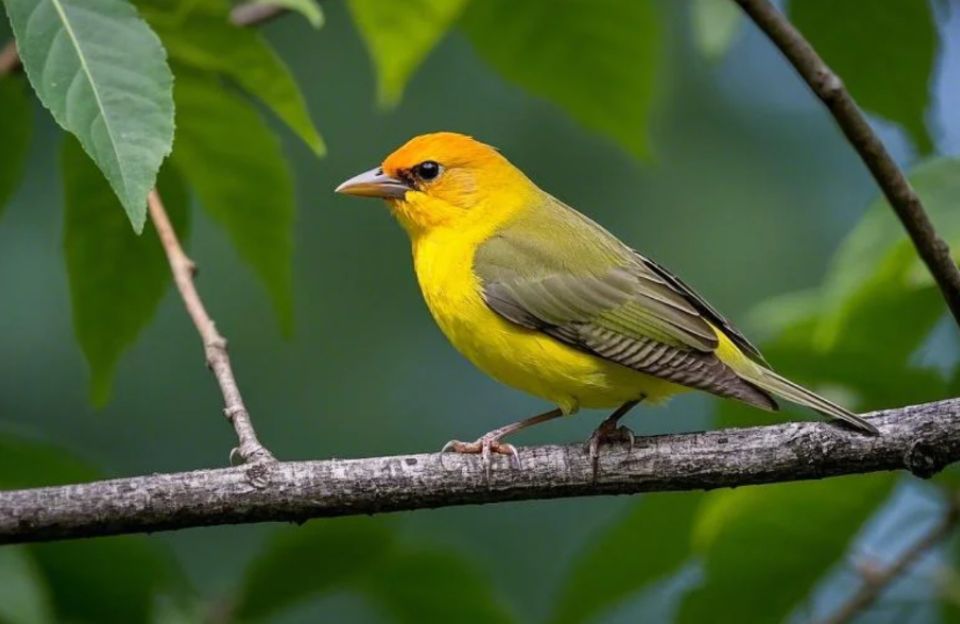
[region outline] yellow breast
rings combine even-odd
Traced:
[[[416,274],[429,310],[445,335],[460,352],[483,371],[501,382],[552,402],[569,414],[581,407],[598,408],[615,407],[627,401],[641,399],[656,402],[685,389],[679,386],[642,374],[567,346],[544,334],[515,325],[493,312],[481,298],[479,281],[473,270],[474,253],[479,243],[492,234],[492,226],[479,226],[470,228],[433,228],[412,236]]]

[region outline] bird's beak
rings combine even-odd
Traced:
[[[366,197],[376,197],[386,199],[395,199],[402,198],[407,191],[412,190],[409,186],[400,180],[383,173],[382,169],[378,167],[350,178],[342,183],[336,188],[334,192],[350,195]]]

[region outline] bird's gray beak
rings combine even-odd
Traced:
[[[382,169],[378,167],[355,176],[343,182],[334,191],[343,194],[366,197],[374,197],[386,199],[395,199],[402,198],[411,188],[402,181],[383,173]]]

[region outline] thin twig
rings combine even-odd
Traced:
[[[832,614],[823,620],[820,624],[846,624],[865,611],[878,600],[885,590],[897,579],[905,573],[924,555],[948,537],[956,527],[960,517],[960,510],[956,496],[951,496],[948,506],[939,522],[907,549],[903,551],[897,559],[887,567],[863,570],[861,574],[862,582],[858,590]]]
[[[280,16],[288,11],[285,7],[276,5],[259,2],[250,2],[238,5],[232,9],[230,16],[230,22],[237,26],[248,27],[263,24],[272,20]]]
[[[21,63],[15,40],[9,40],[0,51],[0,76],[6,75],[15,71],[21,67]]]
[[[157,191],[153,189],[148,196],[149,213],[168,259],[174,279],[182,297],[184,304],[202,339],[207,363],[217,379],[224,401],[224,413],[234,426],[239,444],[230,455],[247,463],[276,460],[272,455],[258,440],[248,412],[244,404],[232,370],[226,342],[207,313],[194,284],[196,266],[183,251]]]
[[[955,319],[960,323],[960,270],[947,244],[937,233],[917,194],[869,124],[838,76],[828,67],[805,38],[769,0],[735,0],[780,50],[830,112],[871,173],[892,207],[939,287]]]
[[[798,422],[760,427],[638,438],[633,449],[626,444],[603,447],[597,474],[585,444],[518,448],[521,469],[513,468],[509,458],[496,455],[489,477],[478,456],[425,454],[361,459],[299,462],[266,462],[238,467],[150,476],[0,493],[0,543],[38,541],[227,524],[273,521],[301,522],[309,518],[356,515],[497,502],[660,491],[696,490],[811,479],[850,474],[903,469],[925,478],[960,458],[960,398],[878,412],[866,416],[881,430],[881,436],[867,436],[830,422]]]

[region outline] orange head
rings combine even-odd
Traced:
[[[469,216],[482,219],[494,216],[493,212],[502,214],[527,196],[526,191],[537,188],[494,148],[465,135],[449,132],[439,132],[415,137],[388,156],[380,166],[347,180],[335,190],[340,193],[385,199],[403,225],[412,233],[443,225],[456,226]]]

